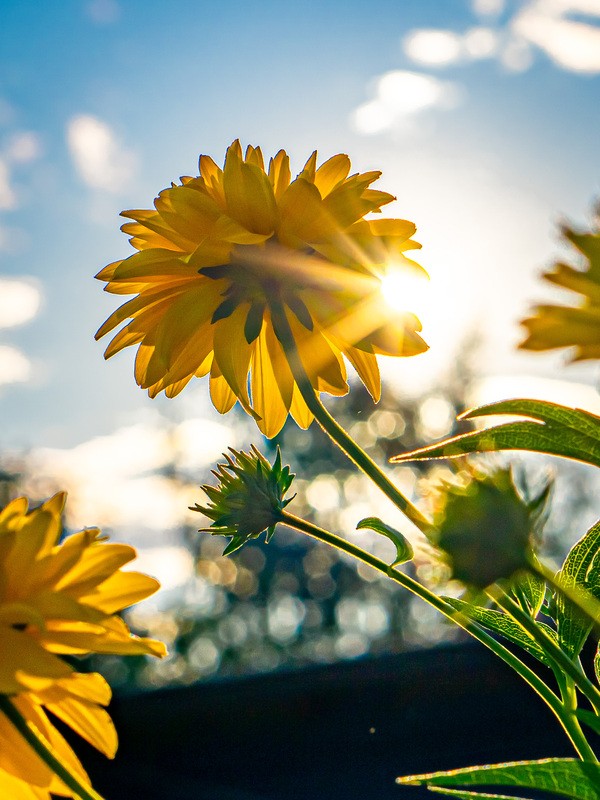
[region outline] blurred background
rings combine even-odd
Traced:
[[[220,163],[232,139],[262,147],[267,157],[285,147],[297,172],[315,148],[321,161],[347,151],[356,171],[383,170],[377,187],[398,197],[385,214],[415,220],[430,284],[414,301],[430,351],[417,358],[383,364],[384,399],[375,407],[359,385],[329,407],[378,461],[457,430],[455,414],[474,404],[517,396],[547,399],[600,412],[596,366],[566,366],[564,354],[534,355],[517,351],[519,324],[532,302],[552,296],[537,277],[562,251],[556,224],[565,219],[584,226],[598,191],[598,132],[600,124],[600,0],[381,0],[376,4],[308,0],[302,4],[132,0],[70,0],[48,3],[0,1],[0,493],[3,501],[23,491],[39,501],[58,489],[69,490],[67,527],[99,526],[115,540],[129,541],[140,550],[136,567],[159,577],[164,590],[129,613],[131,627],[167,641],[172,655],[161,662],[107,658],[97,665],[117,687],[151,688],[402,651],[448,640],[455,632],[383,580],[290,531],[281,530],[267,547],[257,541],[230,558],[222,558],[225,541],[196,532],[206,521],[190,511],[223,449],[255,444],[272,458],[277,443],[298,477],[293,509],[391,559],[393,545],[355,527],[362,517],[375,514],[402,527],[398,514],[357,475],[314,426],[305,434],[289,423],[275,442],[265,442],[244,413],[216,414],[202,380],[174,400],[150,399],[134,384],[132,350],[106,362],[92,335],[117,304],[92,277],[105,265],[133,252],[119,229],[121,209],[150,207],[157,192],[182,175],[196,175],[198,154],[207,153]],[[576,465],[556,464],[557,490],[545,542],[547,558],[558,557],[594,520],[592,475]],[[389,472],[407,493],[418,498],[432,476],[405,465]],[[422,580],[444,581],[419,548],[415,568]],[[536,477],[546,466],[536,458],[519,460]]]

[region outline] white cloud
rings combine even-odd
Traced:
[[[7,161],[14,163],[29,163],[39,158],[42,154],[42,145],[40,137],[36,133],[29,131],[21,131],[14,134],[9,141],[5,151],[5,157]]]
[[[198,418],[173,426],[157,415],[149,420],[117,430],[109,435],[93,438],[69,449],[47,448],[35,450],[28,459],[28,469],[33,481],[43,480],[69,492],[68,515],[71,526],[96,525],[106,528],[125,527],[162,531],[177,526],[198,516],[187,510],[196,490],[171,479],[167,473],[170,465],[176,463],[180,469],[199,469],[214,463],[231,442],[231,428],[219,423]],[[33,484],[27,490],[36,493]]]
[[[445,67],[470,61],[493,57],[499,49],[499,34],[489,27],[474,27],[461,34],[452,31],[440,29],[417,29],[409,32],[402,42],[402,46],[405,53],[413,62],[426,66],[435,67]]]
[[[136,158],[133,152],[124,148],[119,142],[108,124],[94,116],[88,115],[77,115],[69,121],[67,129],[67,139],[72,158],[82,180],[93,188],[118,192],[134,175],[136,164]]]
[[[462,57],[462,41],[460,36],[452,31],[436,29],[419,29],[410,32],[404,39],[402,44],[405,54],[413,61],[421,64],[433,66],[446,66],[460,61]]]
[[[600,26],[570,19],[567,15],[573,13],[585,14],[600,17],[600,0],[536,0],[525,7],[513,20],[511,26],[514,33],[541,49],[559,66],[570,71],[592,74],[600,73]]]
[[[462,39],[463,50],[467,58],[471,60],[476,60],[490,58],[496,55],[498,51],[500,42],[498,33],[489,27],[475,27],[466,31]]]
[[[19,350],[13,347],[6,345],[0,345],[0,386],[15,383],[29,381],[32,376],[32,365],[25,355]]]
[[[36,282],[30,279],[14,279],[0,278],[0,328],[12,327],[23,324],[31,320],[37,314],[41,304],[41,292]]]
[[[0,210],[11,210],[17,207],[17,198],[11,184],[11,178],[8,166],[5,160],[0,157]]]
[[[461,90],[458,85],[447,81],[442,81],[435,77],[415,72],[397,70],[388,72],[379,77],[375,83],[373,99],[357,108],[352,115],[352,122],[358,132],[369,135],[400,126],[423,112],[435,108],[453,108],[461,101]]]

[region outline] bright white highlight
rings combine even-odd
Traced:
[[[188,549],[180,546],[164,546],[138,549],[136,559],[132,569],[152,576],[159,580],[163,592],[173,589],[184,584],[194,576],[194,563],[192,555]]]
[[[93,188],[111,191],[119,191],[133,177],[136,161],[134,154],[121,146],[110,127],[100,119],[87,115],[80,115],[71,119],[68,124],[67,133],[68,144],[74,164],[84,182]]]
[[[393,127],[429,109],[436,108],[452,108],[460,102],[461,93],[458,86],[450,82],[440,80],[432,76],[414,72],[396,70],[385,73],[375,83],[375,98],[356,109],[352,118],[355,128],[362,134],[374,134]]]
[[[41,302],[41,292],[34,283],[21,280],[0,279],[0,328],[7,328],[23,324],[31,320],[38,312]]]
[[[382,280],[381,291],[386,304],[398,312],[415,314],[421,319],[423,315],[427,315],[431,304],[431,287],[428,279],[423,272],[400,266],[396,267],[392,265]]]
[[[5,345],[0,345],[0,386],[15,383],[29,381],[32,375],[32,366],[30,362],[24,354],[16,348]]]

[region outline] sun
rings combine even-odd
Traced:
[[[409,268],[405,265],[391,263],[388,267],[385,274],[381,280],[381,293],[385,304],[396,312],[415,314],[419,319],[428,318],[430,314],[431,304],[431,285],[427,273],[421,268]]]

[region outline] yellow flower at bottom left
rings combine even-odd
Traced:
[[[110,702],[111,689],[99,673],[79,673],[63,657],[93,653],[165,656],[166,649],[160,641],[133,636],[117,612],[153,594],[160,585],[150,576],[120,568],[135,558],[135,549],[128,545],[108,542],[97,529],[86,529],[61,540],[65,495],[60,493],[30,512],[26,498],[16,499],[0,511],[0,695],[9,700],[35,735],[84,786],[90,782],[75,753],[47,716],[49,711],[111,759],[117,750],[117,736],[111,719],[104,707]],[[0,796],[18,800],[50,800],[51,795],[77,797],[36,753],[6,715],[0,713]]]

